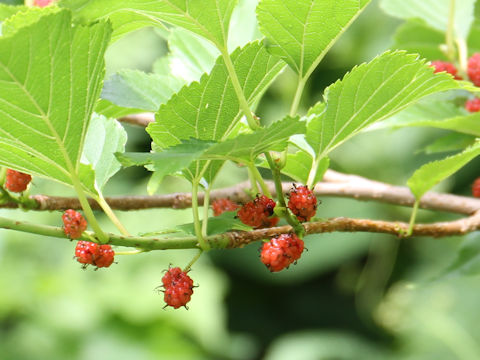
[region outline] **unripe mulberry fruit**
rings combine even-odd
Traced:
[[[97,268],[108,267],[114,262],[114,255],[115,255],[114,251],[111,247],[111,246],[107,244],[102,244],[104,245],[99,245],[98,249],[98,253],[94,260],[94,264]]]
[[[304,242],[295,234],[283,234],[272,239],[268,242],[264,243],[261,252],[261,260],[271,272],[278,272],[295,262],[300,258],[304,248]]]
[[[98,256],[99,250],[98,244],[92,242],[86,241],[78,241],[75,250],[75,256],[78,262],[82,264],[89,265],[87,264],[95,265],[95,258]]]
[[[308,221],[315,215],[317,207],[317,200],[312,190],[311,190],[306,186],[302,186],[296,187],[294,184],[294,188],[290,191],[289,198],[288,207],[297,218],[300,222],[304,222]]]
[[[230,200],[226,198],[221,198],[214,201],[213,201],[211,205],[214,213],[214,216],[218,216],[225,212],[230,211],[234,211],[238,209],[239,205]]]
[[[97,268],[108,267],[113,263],[114,259],[114,252],[110,245],[106,244],[102,245],[95,243],[87,241],[78,241],[75,250],[75,256],[78,262],[85,265],[93,265],[97,267]]]
[[[475,53],[469,58],[467,66],[467,73],[470,79],[475,86],[480,86],[480,53]]]
[[[70,209],[66,210],[62,216],[62,218],[64,225],[64,233],[72,239],[76,239],[80,237],[83,232],[87,227],[87,223],[83,216],[78,212],[74,210]]]
[[[166,306],[170,306],[176,309],[186,305],[191,299],[193,292],[193,280],[189,277],[187,273],[182,270],[178,267],[168,269],[166,273],[162,279],[162,283],[165,289],[164,294],[164,299]]]
[[[438,61],[433,61],[432,60],[431,65],[434,69],[434,73],[445,72],[450,73],[455,79],[459,80],[463,79],[461,77],[457,75],[458,70],[457,69],[452,63],[444,61],[436,60]]]
[[[476,98],[468,100],[467,101],[465,104],[465,109],[468,111],[473,113],[476,112],[480,111],[480,98]]]
[[[480,177],[476,179],[475,180],[472,185],[472,195],[475,197],[480,198]]]
[[[4,185],[6,189],[12,192],[22,192],[26,190],[32,178],[31,175],[16,171],[11,169],[7,169],[6,172],[5,185]]]
[[[259,228],[270,227],[274,226],[278,223],[279,219],[278,217],[271,217],[274,211],[275,203],[273,200],[264,195],[256,197],[253,201],[248,202],[241,207],[237,214],[238,218],[245,224],[251,226],[255,228]]]

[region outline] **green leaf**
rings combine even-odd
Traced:
[[[299,0],[295,1],[287,0],[261,0],[257,10],[257,16],[259,21],[260,29],[267,39],[268,49],[272,54],[280,56],[284,60],[303,78],[308,78],[329,49],[371,0]]]
[[[225,140],[233,130],[240,119],[241,111],[235,92],[227,72],[223,59],[219,57],[210,75],[204,75],[199,83],[195,82],[184,88],[170,99],[167,104],[161,106],[156,115],[156,121],[147,127],[147,131],[158,146],[164,148],[177,144],[184,140],[191,138],[220,141]],[[259,42],[254,42],[232,53],[231,57],[248,102],[250,106],[256,103],[284,66],[279,59],[269,55]]]
[[[309,174],[313,166],[313,158],[306,151],[301,150],[294,154],[288,154],[286,166],[281,170],[282,173],[303,184],[307,183]],[[328,157],[324,157],[320,162],[314,179],[314,184],[322,180],[324,174],[329,166],[330,162]]]
[[[89,22],[107,18],[111,21],[114,29],[113,38],[115,40],[127,33],[145,26],[157,26],[164,27],[163,23],[179,26],[205,37],[221,48],[226,44],[230,18],[237,1],[233,0],[159,0],[155,1],[145,0],[64,0],[58,5],[71,9],[78,18]]]
[[[68,11],[62,11],[55,14],[50,14],[40,18],[38,22],[20,29],[12,35],[0,37],[0,164],[25,172],[53,179],[68,184],[72,184],[71,177],[75,171],[85,180],[84,184],[90,191],[94,191],[89,182],[93,180],[93,172],[80,164],[84,140],[92,112],[101,90],[104,73],[104,63],[103,56],[110,37],[111,30],[107,23],[100,22],[90,26],[72,26],[71,15]]]
[[[476,52],[480,52],[480,17],[477,17],[479,20],[475,20],[473,24],[468,37],[467,42],[468,49],[471,54]],[[480,3],[477,3],[477,7],[479,7],[478,4]]]
[[[418,19],[410,19],[398,28],[394,36],[394,43],[391,48],[401,50],[405,50],[410,53],[418,53],[424,58],[432,60],[447,60],[446,55],[440,49],[440,45],[445,43],[445,35],[440,31],[430,28],[422,21],[418,21]]]
[[[134,166],[140,166],[153,165],[153,167],[146,167],[149,169],[155,171],[155,183],[159,184],[164,176],[176,173],[188,167],[192,162],[200,157],[213,143],[210,142],[193,139],[188,142],[180,144],[160,152],[142,153],[116,153],[115,155],[120,163],[125,167]]]
[[[124,152],[127,139],[127,134],[119,122],[114,119],[108,119],[103,116],[94,114],[90,122],[86,136],[82,157],[82,162],[91,165],[95,172],[95,184],[97,189],[101,191],[107,182],[121,167],[120,163],[116,159],[114,153]]]
[[[95,112],[108,118],[119,118],[127,115],[136,114],[144,112],[144,110],[139,109],[125,108],[114,104],[109,101],[104,99],[100,99],[97,103],[95,108]]]
[[[31,25],[37,22],[43,16],[50,14],[58,13],[59,9],[56,7],[49,7],[42,8],[38,7],[25,7],[20,11],[17,12],[7,19],[2,23],[2,35],[7,36],[11,35],[21,28],[27,26]]]
[[[25,6],[17,6],[2,4],[0,2],[0,21],[3,21],[13,15],[20,11],[26,10],[28,8]]]
[[[404,19],[417,18],[424,20],[430,26],[434,29],[444,32],[447,30],[450,4],[451,0],[383,0],[381,6],[385,12],[392,16]],[[455,3],[455,12],[454,31],[457,36],[466,39],[468,35],[470,28],[474,18],[474,5],[476,0],[457,0]]]
[[[474,144],[476,137],[459,133],[451,133],[447,135],[437,139],[431,144],[424,148],[424,152],[427,154],[433,154],[442,152],[459,151],[464,149]]]
[[[288,139],[295,134],[301,134],[306,131],[305,122],[300,121],[299,117],[293,118],[288,116],[284,119],[274,123],[270,126],[266,128],[261,128],[250,134],[243,134],[231,139],[214,145],[207,150],[201,157],[205,159],[227,159],[239,162],[253,162],[258,155],[267,151],[283,151],[287,146]]]
[[[377,57],[369,63],[361,65],[355,68],[342,79],[327,88],[324,95],[327,105],[325,111],[310,121],[307,131],[307,140],[317,154],[318,159],[322,158],[339,145],[373,123],[387,118],[426,96],[438,92],[457,88],[459,86],[453,78],[445,73],[434,74],[432,68],[425,64],[425,60],[418,60],[416,55],[408,54],[402,51],[387,52]]]
[[[230,23],[230,28],[228,40],[228,49],[234,50],[238,47],[243,47],[249,42],[261,39],[263,36],[259,30],[256,14],[256,8],[258,4],[258,0],[241,0],[233,12]],[[237,30],[241,28],[241,32]]]
[[[270,150],[277,151],[283,151],[287,146],[289,137],[300,132],[305,132],[305,124],[297,118],[287,117],[281,121],[274,123],[269,128],[261,128],[250,134],[242,134],[235,138],[224,141],[219,143],[211,141],[204,141],[196,139],[191,139],[159,152],[145,153],[133,153],[117,154],[117,157],[123,166],[143,166],[153,164],[156,172],[156,181],[160,181],[165,175],[173,174],[188,167],[192,161],[200,159],[203,160],[231,160],[246,163],[253,163],[257,156],[262,153]]]
[[[114,104],[122,107],[140,109],[148,111],[157,111],[161,104],[166,103],[171,96],[182,88],[184,84],[182,80],[172,76],[167,76],[155,74],[147,74],[138,70],[123,70],[113,75],[105,81],[103,90],[101,95],[103,99],[108,100]]]
[[[192,33],[181,28],[174,28],[169,31],[168,36],[168,46],[170,51],[168,55],[158,60],[154,65],[154,72],[166,76],[170,75],[178,80],[182,79],[184,84],[199,80],[204,73],[210,73],[215,63],[216,58],[220,55],[219,51],[209,42],[202,38]]]
[[[430,101],[428,102],[421,102],[410,107],[398,113],[392,117],[374,126],[375,129],[382,128],[425,127],[431,127],[435,128],[455,131],[461,133],[480,136],[480,113],[468,113],[463,109],[450,102],[440,101]]]
[[[244,224],[239,220],[235,218],[236,212],[225,212],[220,215],[215,217],[209,217],[208,222],[207,235],[212,235],[219,234],[234,230],[245,231],[251,231],[252,227]],[[185,224],[179,225],[176,228],[185,233],[191,235],[195,235],[194,223]]]
[[[438,161],[434,161],[424,165],[420,168],[416,170],[414,174],[410,178],[407,183],[417,200],[418,200],[429,190],[438,183],[456,172],[470,161],[480,154],[480,142],[477,142],[472,146],[457,154]]]

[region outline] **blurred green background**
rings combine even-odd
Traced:
[[[258,260],[258,243],[236,250],[212,251],[195,263],[191,276],[198,285],[188,310],[163,309],[163,298],[154,289],[159,285],[163,270],[171,264],[185,266],[195,253],[188,251],[160,251],[132,256],[119,256],[115,265],[108,269],[84,270],[73,258],[75,243],[16,232],[0,230],[0,360],[100,359],[104,360],[201,359],[333,360],[340,359],[480,359],[478,296],[480,288],[479,277],[438,276],[453,260],[461,241],[476,241],[477,234],[445,239],[413,238],[401,241],[391,236],[374,234],[338,233],[306,237],[307,250],[297,265],[282,273],[272,274]],[[403,186],[416,167],[436,157],[416,151],[445,133],[440,130],[416,128],[394,131],[385,130],[361,134],[334,152],[331,168]],[[310,81],[302,102],[303,111],[320,99],[324,88],[339,78],[355,65],[368,60],[389,47],[398,21],[385,15],[374,1],[331,50]],[[166,44],[154,30],[147,28],[129,35],[111,46],[107,55],[107,76],[125,68],[151,70],[153,62],[168,51]],[[343,216],[408,221],[409,209],[345,199],[324,198],[318,212],[319,217]],[[120,218],[132,233],[154,231],[191,221],[190,210],[160,210],[118,213]],[[259,105],[259,115],[267,122],[287,114],[294,89],[294,73],[285,70]],[[118,173],[107,187],[106,195],[145,194],[148,175],[143,169],[127,169]],[[437,190],[467,195],[480,164],[478,159],[444,183]],[[0,216],[61,226],[60,213],[26,213],[19,210],[0,210]],[[128,151],[149,151],[150,142],[145,130],[125,125],[129,134]],[[40,179],[34,179],[32,193],[72,195],[70,190]],[[224,170],[216,186],[224,187],[246,179],[244,171],[231,165]],[[176,178],[169,178],[162,184],[161,193],[188,191],[188,184]],[[423,222],[455,219],[453,215],[421,211],[418,221]],[[254,8],[256,0],[239,0],[242,6]],[[106,230],[115,231],[107,221],[103,221]]]

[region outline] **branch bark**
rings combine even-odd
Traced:
[[[361,200],[375,201],[410,207],[414,204],[415,199],[407,187],[395,186],[367,179],[359,176],[342,174],[328,169],[322,182],[317,184],[314,190],[317,197],[322,197],[326,196],[351,198]],[[172,208],[179,209],[191,207],[191,193],[175,193],[166,195],[144,196],[129,196],[107,197],[106,200],[112,209],[125,211],[158,208]],[[480,209],[480,199],[455,195],[429,192],[421,199],[420,208],[469,215]],[[40,195],[34,195],[30,197],[39,205],[33,210],[53,210],[80,209],[79,200],[73,197],[63,197]],[[235,186],[217,190],[211,191],[211,200],[222,198],[229,198],[233,201],[244,203],[250,200],[249,196],[244,190],[249,187],[249,182],[244,182]],[[0,204],[0,208],[17,208],[18,204],[12,203]],[[100,206],[92,199],[88,199],[93,210],[100,210]],[[283,183],[283,190],[286,194],[292,187],[291,183]],[[275,185],[271,182],[266,182],[270,190],[275,195]],[[199,204],[203,204],[203,193],[199,193]]]
[[[403,222],[390,222],[377,220],[345,218],[340,217],[326,220],[308,223],[304,224],[307,235],[331,232],[360,232],[383,233],[395,235],[401,238],[408,228],[408,224]],[[199,248],[197,238],[193,236],[178,237],[173,233],[165,236],[152,237],[122,236],[114,234],[107,234],[109,238],[108,243],[113,245],[131,247],[147,250],[188,249]],[[294,231],[290,225],[249,231],[235,231],[217,235],[208,236],[206,240],[212,248],[239,248],[256,241],[270,238]],[[469,217],[459,220],[448,222],[440,222],[429,224],[418,224],[414,226],[412,236],[418,236],[441,237],[466,234],[480,229],[480,211]],[[0,228],[20,231],[54,237],[68,239],[64,233],[63,228],[51,226],[34,224],[28,222],[18,221],[0,217]],[[79,240],[91,241],[93,233],[87,232]]]

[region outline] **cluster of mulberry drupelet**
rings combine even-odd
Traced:
[[[177,309],[183,306],[187,309],[186,305],[191,299],[193,292],[194,285],[193,284],[193,280],[189,277],[187,273],[182,270],[178,267],[168,269],[162,279],[162,283],[164,288],[164,299],[166,306],[170,306]]]
[[[7,169],[6,174],[4,186],[8,191],[19,193],[25,191],[32,179],[31,175],[16,171],[11,169]]]
[[[78,241],[75,250],[75,259],[84,266],[93,265],[97,268],[108,267],[114,262],[114,252],[110,245],[106,244],[99,244],[88,241]],[[78,239],[87,228],[87,222],[80,213],[72,209],[64,211],[62,218],[64,225],[64,231],[67,236],[72,239]]]
[[[304,242],[295,234],[282,234],[264,243],[261,250],[261,260],[271,272],[277,272],[296,262],[300,257],[304,249]],[[257,229],[262,228],[275,226],[278,222],[280,218],[272,216],[276,205],[273,200],[264,195],[258,196],[255,199],[245,204],[238,210],[237,217],[244,223]],[[317,207],[317,200],[313,191],[306,186],[297,186],[294,184],[288,196],[288,207],[301,223],[308,221],[315,215]],[[227,199],[220,199],[213,203],[212,206],[215,215],[227,210],[221,210],[228,207],[230,211],[236,204]]]
[[[469,79],[475,86],[480,87],[480,53],[475,53],[468,59],[467,68],[467,74]],[[462,80],[462,77],[457,75],[458,71],[456,66],[449,62],[436,60],[431,62],[431,66],[435,69],[434,72],[446,72],[451,74],[454,78],[458,80]],[[469,99],[465,104],[465,109],[470,112],[476,112],[480,111],[480,98],[474,97],[476,98]]]

